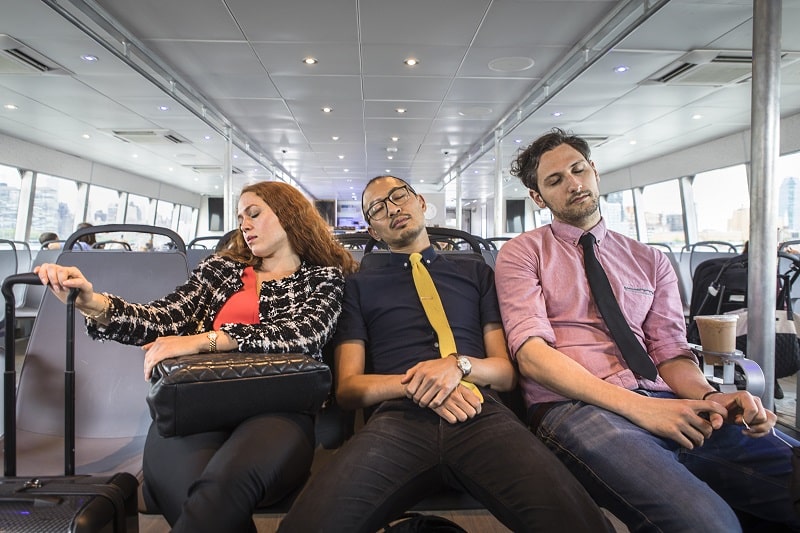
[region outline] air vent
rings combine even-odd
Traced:
[[[607,135],[578,134],[578,136],[585,140],[591,148],[595,148],[601,146],[609,141],[611,137]]]
[[[190,168],[195,172],[201,174],[212,174],[221,175],[223,171],[222,166],[218,165],[187,165],[186,168]],[[234,166],[232,168],[232,175],[242,174],[242,170]]]
[[[107,132],[124,141],[137,144],[160,145],[190,144],[189,140],[170,130],[162,129],[143,129],[129,130],[115,129]]]
[[[672,85],[723,86],[738,83],[748,80],[752,75],[752,54],[747,51],[695,50],[685,55],[677,62],[658,72],[644,83]],[[781,66],[783,67],[798,60],[798,53],[784,53],[781,57]]]
[[[0,34],[0,75],[5,74],[70,74],[67,70],[48,58],[17,40],[5,34]]]

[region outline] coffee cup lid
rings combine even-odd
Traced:
[[[735,314],[725,314],[721,315],[699,315],[694,317],[696,321],[699,320],[712,320],[718,322],[737,322],[739,317]]]

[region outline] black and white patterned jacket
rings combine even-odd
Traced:
[[[260,324],[224,324],[220,328],[238,342],[239,352],[264,353],[305,353],[320,360],[322,347],[332,336],[340,313],[344,282],[341,270],[336,267],[313,266],[304,262],[296,273],[284,278],[266,282],[262,286],[259,306]],[[147,304],[131,303],[109,294],[109,325],[102,326],[87,318],[87,331],[93,339],[112,340],[125,344],[142,345],[164,336],[196,334],[211,330],[215,317],[226,301],[243,287],[241,276],[246,265],[217,255],[213,255],[200,263],[185,284],[176,288],[173,293]]]

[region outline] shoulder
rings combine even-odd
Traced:
[[[216,254],[211,254],[200,262],[196,268],[194,273],[204,278],[209,277],[225,277],[235,275],[240,277],[246,265],[243,264],[226,257],[220,256]]]
[[[301,272],[304,277],[315,279],[321,281],[329,280],[332,281],[343,281],[344,277],[341,268],[334,266],[324,266],[312,265],[304,263],[301,268]]]

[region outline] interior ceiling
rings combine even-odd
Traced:
[[[460,170],[463,199],[482,199],[493,195],[498,151],[505,169],[516,150],[555,125],[595,139],[594,160],[607,172],[750,127],[749,66],[739,58],[749,55],[752,39],[752,3],[745,0],[673,0],[668,2],[540,0],[119,0],[0,0],[0,49],[14,40],[53,69],[46,73],[28,71],[6,56],[0,57],[0,107],[0,123],[1,132],[207,195],[221,195],[227,142],[213,126],[228,123],[234,132],[234,189],[246,181],[271,178],[273,172],[293,178],[313,197],[346,199],[359,192],[369,178],[388,172],[405,178],[423,190],[437,190]],[[800,14],[800,0],[783,1],[781,115],[800,112]],[[654,12],[605,52],[606,24],[615,13],[642,3]],[[652,81],[689,59],[701,65],[671,81]],[[526,195],[515,179],[504,180],[508,198]],[[50,5],[58,5],[96,34],[97,40]],[[720,50],[735,62],[710,61]],[[569,62],[582,54],[587,61],[568,70]],[[499,151],[492,143],[497,130],[502,130]],[[102,25],[89,12],[109,15]],[[414,68],[403,64],[408,57],[420,61]],[[318,64],[303,64],[305,57],[316,57]],[[645,11],[640,7],[622,26]],[[630,67],[626,73],[614,72],[619,65]],[[121,44],[127,34],[134,46]]]

